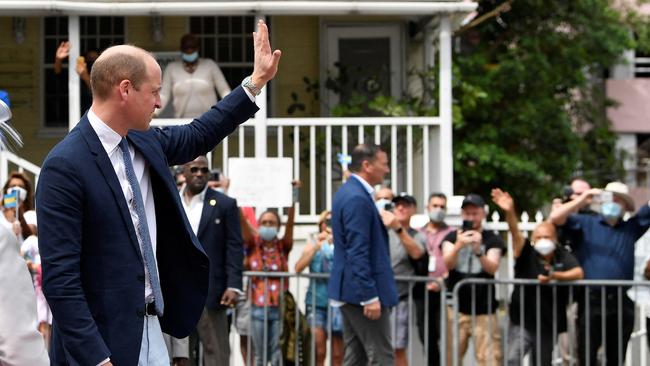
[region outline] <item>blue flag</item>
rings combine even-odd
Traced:
[[[18,201],[18,196],[19,192],[17,190],[13,190],[9,193],[4,195],[3,203],[5,208],[13,208],[17,207]]]

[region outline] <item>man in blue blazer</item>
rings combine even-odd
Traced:
[[[234,306],[242,291],[243,243],[240,222],[240,214],[236,200],[208,187],[208,180],[210,173],[206,156],[200,156],[194,160],[184,165],[182,173],[185,178],[185,183],[180,192],[182,202],[191,226],[203,247],[210,261],[208,295],[206,304],[197,328],[204,350],[204,366],[228,365],[229,361],[229,331],[226,308]]]
[[[161,70],[153,57],[145,51],[133,46],[116,46],[105,50],[96,61],[91,72],[93,104],[77,126],[50,152],[43,165],[36,198],[45,295],[54,315],[51,356],[53,365],[168,365],[169,361],[162,337],[162,330],[176,337],[186,337],[195,326],[203,310],[208,286],[208,260],[183,211],[179,195],[168,166],[187,162],[208,151],[257,111],[253,98],[276,73],[281,51],[271,51],[266,26],[261,20],[254,35],[255,63],[253,74],[227,97],[189,125],[161,129],[148,127],[154,110],[160,106]]]
[[[373,199],[374,191],[373,186],[382,183],[383,178],[389,171],[387,154],[377,145],[362,144],[355,147],[351,155],[352,160],[349,169],[352,174],[346,183],[339,189],[334,198],[332,212],[332,225],[335,246],[334,253],[334,260],[329,282],[329,295],[334,306],[341,306],[344,323],[344,365],[392,365],[394,361],[390,335],[389,308],[397,304],[398,298],[390,258],[387,230],[386,226],[398,230],[399,224],[392,213],[382,210],[381,216],[375,205]]]

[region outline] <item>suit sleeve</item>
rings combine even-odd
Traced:
[[[347,248],[348,258],[346,265],[349,265],[352,273],[352,279],[359,290],[359,298],[369,300],[378,297],[378,293],[375,281],[372,275],[371,257],[372,218],[371,216],[376,209],[369,204],[363,197],[354,197],[343,206],[342,211],[342,217],[344,225],[344,233],[346,241],[349,247]]]
[[[83,365],[96,365],[110,356],[110,352],[99,332],[88,306],[82,285],[80,268],[82,245],[83,189],[78,179],[78,172],[66,161],[60,158],[52,158],[42,167],[36,198],[37,213],[39,224],[39,244],[43,273],[43,290],[51,309],[64,346],[70,358]]]
[[[236,201],[234,199],[231,206],[229,206],[225,214],[226,222],[225,230],[226,228],[226,265],[227,287],[242,290],[242,278],[243,256],[243,241],[241,231],[239,212]]]
[[[210,151],[222,140],[230,134],[241,124],[251,118],[258,109],[255,103],[251,101],[241,86],[239,86],[200,117],[188,125],[152,129],[161,145],[163,151],[167,157],[168,165],[179,165],[187,162]]]

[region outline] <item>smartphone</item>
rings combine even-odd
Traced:
[[[473,230],[474,226],[474,222],[470,220],[463,220],[461,229],[464,231]]]
[[[219,170],[215,170],[217,169],[213,170],[212,169],[209,179],[211,181],[219,181],[220,179],[220,174]]]

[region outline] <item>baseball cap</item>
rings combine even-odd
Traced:
[[[485,202],[483,198],[479,195],[474,193],[469,193],[471,194],[466,195],[462,202],[461,207],[462,208],[463,208],[467,205],[473,205],[482,208],[484,208],[485,204]]]
[[[393,198],[392,202],[395,204],[402,202],[412,205],[417,206],[417,202],[415,198],[413,196],[409,195],[405,192],[403,192]]]

